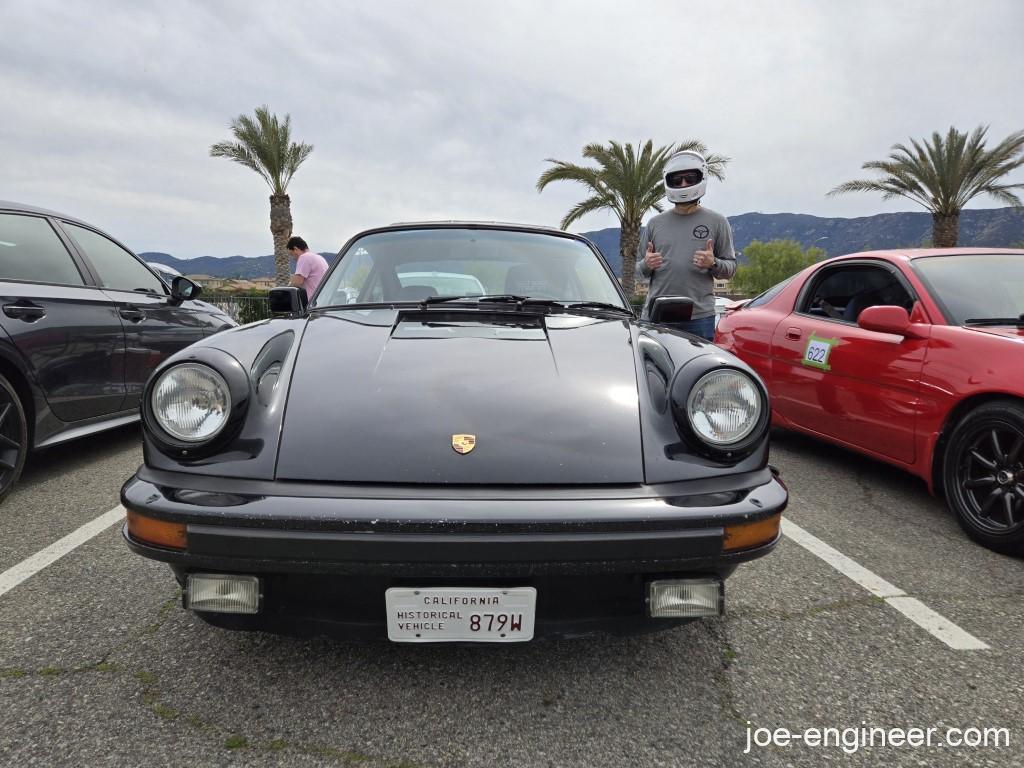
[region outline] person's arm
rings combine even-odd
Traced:
[[[714,252],[715,262],[710,270],[713,277],[717,279],[730,279],[734,276],[737,266],[733,244],[732,231],[727,219],[723,219],[723,224],[720,228],[714,241]]]
[[[635,279],[642,279],[646,280],[650,278],[652,274],[652,270],[648,268],[645,261],[645,257],[650,236],[649,227],[643,227],[641,229],[636,258],[634,274]]]
[[[297,256],[295,273],[291,278],[289,285],[293,286],[302,287],[313,268],[313,259],[309,257],[309,251],[305,251]]]

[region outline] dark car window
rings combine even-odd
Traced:
[[[805,293],[798,308],[801,313],[854,323],[864,308],[880,305],[890,305],[901,306],[909,312],[913,307],[914,299],[894,274],[885,268],[862,264],[825,268],[813,280],[810,290]]]
[[[761,306],[774,299],[790,282],[794,278],[790,277],[770,288],[747,303],[746,308],[753,308]]]
[[[482,295],[511,294],[541,299],[600,302],[625,307],[615,285],[599,257],[585,244],[574,239],[544,233],[481,229],[439,228],[389,231],[368,234],[351,245],[324,283],[315,301],[316,306],[420,300],[433,296],[473,297]]]
[[[0,214],[0,280],[28,281],[72,285],[84,285],[84,281],[70,254],[48,221],[41,217],[10,214]]]
[[[129,252],[118,245],[108,238],[93,231],[73,224],[64,224],[96,270],[104,287],[113,289],[130,291],[143,290],[159,294],[164,294],[162,282]]]

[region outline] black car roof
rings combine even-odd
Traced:
[[[48,209],[10,201],[0,200],[0,210],[7,211],[38,214],[55,217],[89,226],[93,226],[76,217],[71,216]]]

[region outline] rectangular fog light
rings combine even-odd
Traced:
[[[206,574],[198,573],[187,576],[184,600],[185,608],[192,610],[222,613],[255,614],[259,612],[261,595],[259,578],[255,576],[223,574]]]
[[[650,582],[648,586],[648,605],[651,618],[694,618],[721,615],[724,611],[724,586],[721,581],[711,578],[703,579],[671,580],[661,580]]]

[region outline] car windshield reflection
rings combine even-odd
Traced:
[[[913,260],[913,266],[928,285],[932,294],[940,303],[950,322],[957,325],[976,324],[978,320],[992,319],[998,321],[1007,320],[996,324],[1015,324],[1024,311],[1024,253],[1001,253],[997,254],[970,254],[921,257]]]
[[[627,309],[609,272],[596,253],[583,242],[566,236],[535,232],[444,227],[371,233],[351,243],[313,301],[313,307],[420,302],[480,302],[482,298],[504,296],[539,304],[541,299],[560,304],[584,303],[607,305],[614,309]]]

